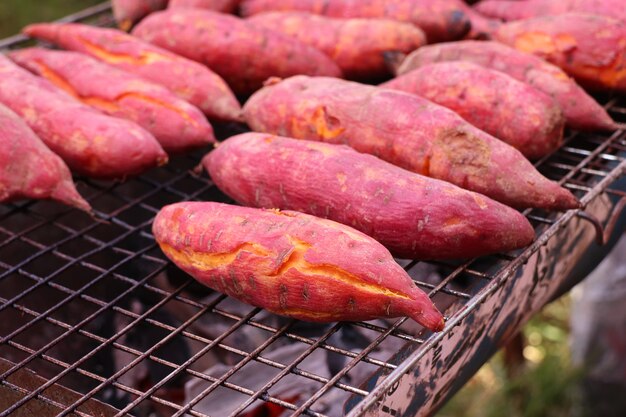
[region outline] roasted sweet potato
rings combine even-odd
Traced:
[[[423,32],[414,25],[387,19],[339,19],[299,12],[270,12],[252,16],[248,21],[262,28],[279,32],[303,42],[320,50],[333,59],[340,68],[346,78],[363,80],[383,78],[390,74],[383,58],[383,52],[394,51],[408,53],[425,44],[426,40]]]
[[[26,26],[24,34],[56,44],[64,48],[88,54],[108,64],[166,87],[183,99],[198,107],[210,118],[231,121],[241,121],[241,106],[223,79],[203,65],[171,53],[120,31],[78,24],[51,24],[43,23]]]
[[[426,46],[415,51],[408,55],[397,69],[397,74],[404,74],[410,71],[432,63],[452,61],[462,61],[471,62],[495,70],[500,71],[520,81],[524,82],[549,95],[559,104],[566,119],[566,124],[574,129],[583,130],[615,130],[617,126],[604,109],[566,74],[559,68],[533,55],[521,52],[508,46],[495,42],[460,41]]]
[[[166,163],[168,159],[167,155],[153,136],[135,123],[108,116],[76,100],[44,79],[38,77],[19,67],[3,55],[0,55],[0,101],[19,115],[53,152],[59,155],[71,169],[79,173],[98,178],[121,178],[141,172],[149,168]]]
[[[252,305],[264,308],[278,314],[316,322],[369,320],[380,317],[408,316],[429,329],[440,332],[444,326],[443,318],[426,294],[420,290],[384,247],[373,239],[347,226],[298,212],[254,209],[211,202],[187,202],[166,206],[157,215],[153,224],[153,233],[163,252],[177,265],[205,285]]]
[[[109,115],[131,120],[151,132],[167,152],[179,152],[203,146],[215,142],[212,128],[200,111],[162,86],[152,83],[132,74],[113,68],[90,57],[77,52],[55,51],[39,48],[29,48],[11,52],[9,56],[13,61],[46,79],[86,104],[96,108]]]
[[[185,7],[190,8],[206,9],[226,13],[235,13],[240,0],[169,0],[168,8],[181,8]]]
[[[577,12],[588,13],[607,16],[617,18],[621,20],[626,20],[626,3],[622,0],[528,0],[522,1],[500,0],[483,0],[473,7],[483,15],[507,21],[524,19],[549,15],[557,15],[572,12]]]
[[[127,31],[131,28],[133,24],[148,14],[157,10],[163,9],[166,7],[168,0],[112,0],[111,3],[114,17],[120,29]]]
[[[404,170],[370,155],[360,153],[346,146],[299,140],[259,133],[246,133],[228,139],[203,159],[203,164],[217,186],[237,202],[249,206],[295,210],[330,219],[351,226],[372,237],[384,245],[396,256],[413,259],[437,259],[473,257],[516,249],[530,244],[534,237],[533,229],[525,217],[515,210],[476,193],[462,189],[446,182],[426,177]]]
[[[401,167],[420,174],[447,181],[515,207],[540,207],[550,209],[566,209],[578,207],[579,203],[570,192],[542,176],[520,152],[468,123],[452,111],[412,94],[331,78],[298,76],[265,87],[250,98],[243,108],[248,125],[256,131],[297,138],[347,144],[360,152],[372,154]]]
[[[449,0],[329,0],[243,0],[240,5],[241,15],[248,16],[269,11],[300,11],[340,18],[386,18],[413,23],[424,31],[428,39],[429,43],[459,39],[469,32],[471,25],[468,18],[455,1]]]
[[[558,66],[573,77],[583,86],[595,90],[611,90],[626,93],[626,22],[608,17],[596,15],[573,13],[561,14],[563,15],[541,17],[511,22],[503,25],[494,33],[494,38],[521,51],[534,54]]]
[[[540,91],[503,73],[468,62],[441,62],[420,67],[381,85],[383,87],[418,95],[454,111],[478,128],[504,141],[522,152],[528,158],[535,159],[546,155],[558,148],[562,143],[565,120],[559,106],[552,98]]]
[[[137,25],[133,31],[135,36],[176,53],[205,64],[223,77],[235,92],[248,94],[260,88],[266,79],[273,76],[286,77],[297,74],[341,76],[341,70],[333,61],[319,50],[276,32],[258,28],[244,20],[234,16],[205,10],[191,9],[168,9],[167,11],[154,13]]]
[[[0,103],[0,202],[6,202],[22,198],[43,199],[52,199],[88,212],[92,211],[89,203],[82,198],[75,188],[69,169],[59,157],[47,148],[44,144],[25,123],[10,109]]]

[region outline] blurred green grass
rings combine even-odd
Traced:
[[[102,0],[0,0],[0,39],[18,33],[22,27],[29,23],[40,21],[48,21],[57,19],[90,6],[104,2]]]
[[[578,384],[583,375],[582,370],[574,368],[571,363],[568,341],[569,331],[570,300],[568,295],[547,306],[524,327],[523,334],[526,343],[523,353],[526,362],[517,376],[509,377],[501,352],[489,361],[452,399],[436,416],[441,417],[567,417],[571,416],[584,417],[586,413],[582,408],[578,393]]]

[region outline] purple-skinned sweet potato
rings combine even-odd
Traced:
[[[82,198],[75,188],[69,169],[61,159],[46,147],[43,143],[18,115],[0,103],[0,202],[7,202],[21,198],[44,199],[52,199],[67,205],[75,207],[87,212],[92,211],[89,203]]]
[[[210,202],[185,202],[165,206],[156,216],[152,229],[156,240],[167,257],[201,283],[251,305],[261,307],[277,314],[313,322],[356,321],[407,316],[433,331],[441,331],[444,326],[444,318],[425,293],[417,287],[408,275],[395,261],[387,249],[370,237],[342,224],[293,211],[264,210]]]
[[[240,2],[240,0],[169,0],[168,8],[194,8],[211,10],[224,13],[235,13]]]
[[[120,29],[127,31],[131,28],[133,24],[148,14],[157,10],[163,9],[167,6],[168,0],[112,0],[111,3],[114,17]]]
[[[331,0],[243,0],[240,5],[242,15],[247,16],[272,11],[300,11],[340,18],[387,18],[412,23],[424,31],[430,43],[460,39],[469,32],[471,25],[468,18],[455,0]]]
[[[424,45],[426,41],[424,33],[414,25],[387,19],[356,18],[352,19],[344,19],[332,18],[301,12],[270,12],[252,16],[246,20],[257,26],[285,34],[320,50],[333,59],[341,69],[345,77],[351,79],[376,79],[385,77],[390,74],[383,58],[383,52],[394,51],[408,53],[419,47]]]
[[[19,67],[3,55],[0,55],[0,101],[19,115],[53,152],[60,156],[72,170],[85,175],[98,178],[115,179],[137,174],[149,168],[165,164],[168,159],[167,155],[153,136],[141,127],[129,121],[108,116],[76,100],[44,79],[38,77]]]
[[[49,50],[41,48],[30,48],[12,51],[9,56],[14,62],[49,81],[84,103],[112,116],[124,118],[133,121],[151,133],[168,153],[185,151],[215,142],[212,127],[199,110],[164,87],[147,81],[135,75],[113,68],[86,55],[75,52]]]
[[[454,111],[473,125],[518,149],[528,158],[535,159],[542,157],[557,149],[562,143],[565,120],[559,106],[552,98],[540,91],[503,73],[468,62],[442,62],[423,66],[380,85],[380,87],[403,91],[420,96]]]
[[[420,174],[447,181],[469,190],[475,191],[514,207],[539,207],[549,209],[569,209],[579,207],[579,203],[569,191],[542,176],[519,151],[468,123],[452,111],[413,94],[326,77],[295,76],[280,82],[270,83],[250,98],[243,108],[248,125],[256,131],[297,138],[347,144],[360,152],[372,154],[401,167]]]
[[[473,6],[477,11],[486,16],[507,21],[518,20],[550,15],[557,15],[572,12],[588,13],[612,17],[626,21],[626,3],[622,0],[528,0],[522,1],[500,0],[484,0]]]
[[[511,46],[523,52],[534,54],[558,66],[573,77],[584,87],[595,90],[605,90],[626,93],[626,22],[606,16],[576,13],[568,13],[555,16],[548,16],[516,21],[504,24],[494,33],[494,39]]]
[[[521,248],[531,243],[534,237],[533,227],[519,212],[479,194],[465,190],[446,182],[419,175],[395,166],[371,155],[360,153],[347,146],[300,140],[260,133],[246,133],[228,139],[203,158],[203,165],[216,185],[235,201],[248,206],[294,210],[329,219],[351,226],[372,237],[388,248],[396,256],[412,259],[442,259],[474,257]]]
[[[396,71],[399,76],[410,71],[433,63],[453,61],[461,61],[470,62],[505,73],[509,76],[526,83],[552,97],[560,106],[566,119],[566,125],[577,130],[614,130],[618,127],[605,110],[561,69],[531,54],[522,52],[498,42],[476,41],[461,41],[432,45],[428,45],[417,50],[408,55],[399,66]]]
[[[233,93],[223,79],[205,66],[162,49],[115,29],[100,28],[79,24],[65,24],[41,23],[27,26],[23,31],[26,35],[56,44],[64,48],[87,54],[110,65],[134,74],[165,87],[203,111],[209,118],[230,121],[241,121],[241,107]]]
[[[224,78],[235,92],[247,95],[260,88],[265,80],[273,76],[284,77],[298,74],[331,76],[338,77],[342,75],[338,66],[327,56],[317,49],[282,34],[257,27],[235,16],[206,10],[190,9],[170,9],[152,14],[135,27],[133,34],[139,38],[206,65]]]

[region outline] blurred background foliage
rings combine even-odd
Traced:
[[[576,387],[581,375],[580,371],[572,368],[568,346],[570,305],[568,297],[564,297],[545,308],[543,312],[535,317],[524,329],[525,346],[523,352],[525,362],[513,378],[500,352],[479,371],[473,379],[438,413],[437,417],[560,417],[571,416],[584,417],[577,400]],[[0,0],[0,38],[18,33],[23,26],[29,23],[39,21],[51,21],[90,6],[101,3],[103,0]]]
[[[568,340],[569,336],[570,296],[565,296],[547,306],[526,325],[523,331],[525,346],[523,350],[524,363],[512,377],[511,370],[505,362],[501,352],[491,359],[437,415],[439,417],[586,417],[578,392],[580,379],[584,376],[582,370],[572,367]]]
[[[87,7],[97,4],[102,3],[102,0],[0,0],[0,38],[6,37],[17,33],[25,25],[37,21],[47,21],[54,20]]]

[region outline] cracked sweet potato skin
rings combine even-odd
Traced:
[[[131,28],[133,24],[145,16],[157,10],[163,9],[167,6],[168,0],[112,0],[111,3],[114,17],[120,29],[127,31]]]
[[[168,8],[184,8],[182,7],[213,10],[224,13],[235,13],[241,0],[169,0]]]
[[[542,176],[519,151],[468,123],[452,111],[412,94],[325,77],[296,76],[267,86],[252,96],[244,106],[244,113],[249,126],[256,131],[296,138],[347,144],[360,152],[372,154],[393,164],[417,173],[450,182],[463,188],[477,192],[514,207],[539,207],[549,209],[566,209],[579,207],[579,203],[570,192]]]
[[[132,122],[111,117],[81,103],[48,82],[19,67],[3,55],[0,55],[0,101],[19,115],[53,152],[60,156],[72,170],[88,176],[107,179],[120,178],[139,173],[149,168],[166,163],[168,159],[167,155],[153,136],[142,128]]]
[[[521,52],[498,42],[486,41],[472,41],[468,40],[434,45],[427,45],[409,54],[396,70],[397,74],[401,75],[423,66],[439,62],[458,61],[471,62],[498,71],[505,73],[509,76],[526,83],[550,96],[559,104],[566,119],[566,124],[574,129],[587,131],[598,130],[614,130],[618,127],[605,110],[561,69],[531,54]]]
[[[247,133],[230,138],[203,158],[203,165],[216,185],[225,193],[238,202],[248,206],[294,210],[330,219],[355,228],[379,241],[395,255],[410,259],[453,259],[474,257],[521,248],[531,243],[534,237],[534,230],[524,216],[515,210],[479,194],[465,190],[448,183],[409,172],[370,155],[360,153],[346,146],[299,140],[259,133]]]
[[[333,17],[344,18],[385,18],[412,23],[424,31],[430,43],[460,39],[469,32],[471,25],[469,19],[455,1],[449,0],[337,0],[330,1],[325,0],[243,0],[240,5],[241,15],[248,16],[270,11],[301,11]]]
[[[231,121],[241,121],[241,106],[224,80],[208,68],[196,62],[192,61],[150,44],[130,35],[114,29],[99,28],[80,24],[67,24],[41,23],[27,26],[23,31],[26,35],[53,43],[65,48],[86,54],[117,68],[134,74],[167,88],[183,99],[196,106],[212,119]]]
[[[535,159],[542,157],[557,149],[562,143],[565,120],[558,104],[551,98],[538,90],[503,73],[468,62],[443,62],[423,66],[380,85],[382,87],[406,92],[420,96],[454,111],[473,125],[518,149],[528,158]]]
[[[256,209],[211,202],[187,202],[166,206],[157,215],[153,224],[153,233],[162,250],[175,264],[205,285],[252,305],[264,308],[275,313],[304,320],[321,322],[369,320],[380,317],[408,316],[430,329],[438,331],[443,329],[444,323],[442,316],[425,293],[420,290],[384,247],[373,239],[347,226],[298,212]]]
[[[10,52],[9,56],[14,62],[49,81],[84,103],[98,109],[106,114],[130,120],[152,133],[167,152],[180,152],[214,143],[213,129],[199,110],[160,85],[154,84],[132,74],[111,67],[81,53],[49,50],[41,48],[28,48]]]
[[[604,16],[575,13],[569,13],[556,16],[548,16],[511,22],[503,25],[494,33],[494,38],[523,52],[534,54],[558,66],[573,77],[583,86],[590,89],[626,92],[626,22]]]
[[[89,203],[80,196],[75,187],[69,169],[61,159],[46,147],[43,143],[18,115],[0,103],[0,202],[6,202],[21,198],[44,199],[52,199],[88,212],[92,211]]]
[[[346,78],[366,80],[382,78],[390,74],[383,58],[383,52],[394,51],[409,53],[426,43],[425,35],[420,29],[413,25],[388,19],[340,19],[299,12],[270,12],[252,16],[246,20],[257,26],[269,30],[273,30],[295,38],[302,42],[319,49],[334,60],[341,69]]]
[[[540,16],[553,15],[557,15],[569,12],[574,12],[587,13],[612,17],[622,20],[626,20],[626,4],[621,0],[529,0],[514,2],[507,0],[484,0],[473,6],[478,12],[486,16],[506,21],[526,19]]]
[[[260,88],[265,80],[273,76],[286,77],[297,74],[322,75],[338,77],[342,75],[338,66],[321,51],[279,33],[258,28],[244,20],[234,16],[205,10],[191,9],[169,9],[163,12],[154,13],[137,25],[133,31],[134,36],[206,65],[224,78],[234,91],[241,94],[248,94]]]

